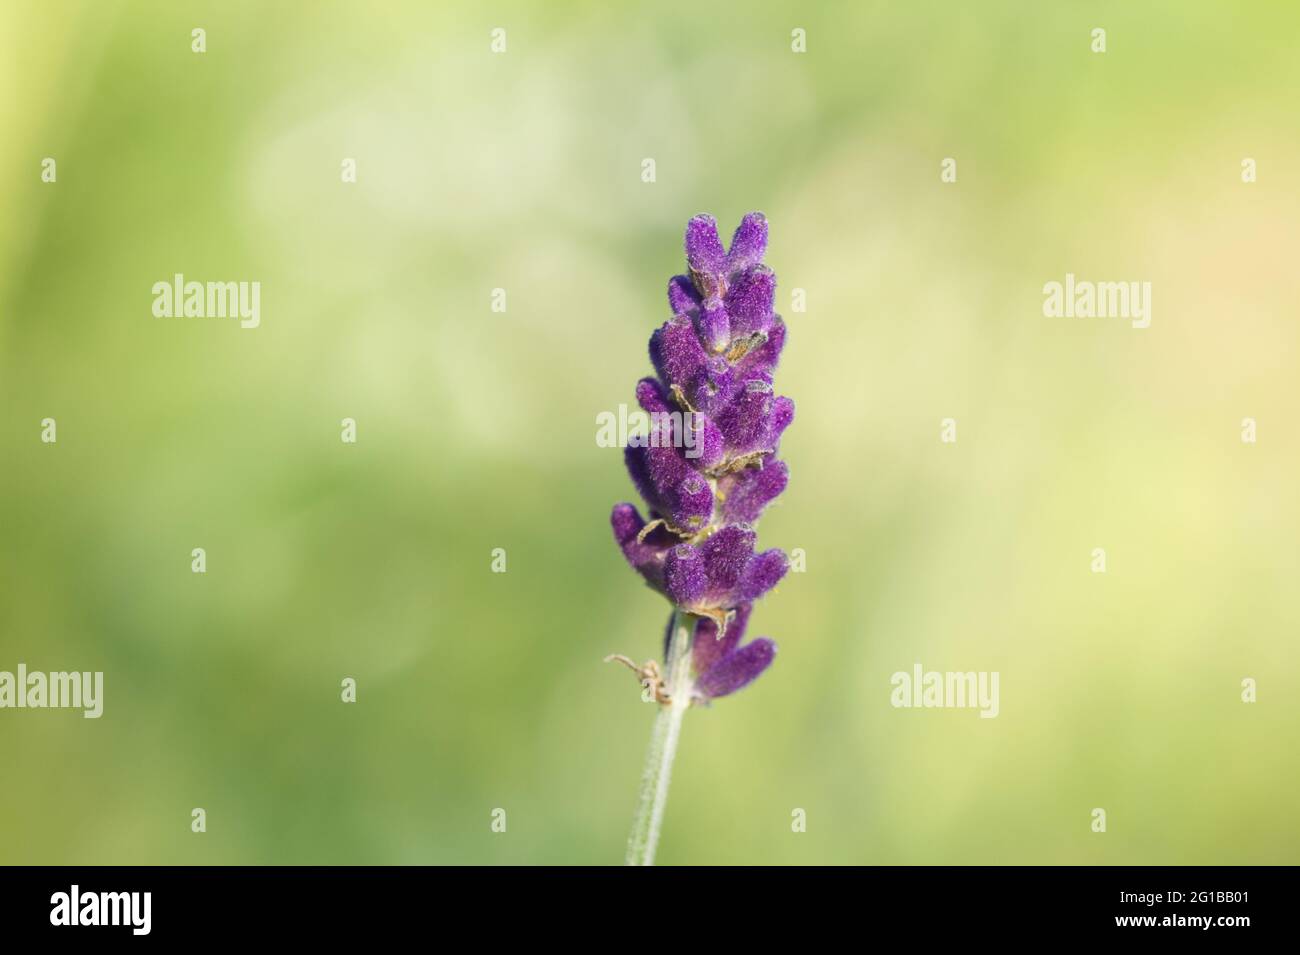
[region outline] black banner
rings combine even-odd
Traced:
[[[723,913],[729,943],[784,923],[884,935],[920,932],[925,941],[967,938],[970,942],[1058,937],[1130,936],[1145,942],[1206,938],[1229,944],[1259,935],[1294,934],[1287,873],[1257,868],[971,868],[665,869],[659,870],[555,868],[257,868],[44,868],[7,870],[0,909],[7,938],[76,936],[78,943],[268,939],[333,942],[396,937],[473,922],[492,936],[509,927],[549,934],[556,930],[642,934],[647,944],[659,944],[670,925],[703,929]],[[665,909],[675,898],[683,910],[675,916]]]

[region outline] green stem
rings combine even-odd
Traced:
[[[690,674],[691,642],[696,622],[693,616],[679,610],[674,612],[671,638],[665,665],[667,680],[665,688],[671,699],[670,703],[660,705],[655,720],[642,778],[637,808],[628,844],[626,865],[652,865],[658,840],[668,792],[672,766],[676,751],[683,717],[690,704],[693,691]]]

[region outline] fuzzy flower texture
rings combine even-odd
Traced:
[[[688,223],[684,241],[689,274],[673,277],[667,289],[673,316],[652,335],[648,351],[657,376],[641,379],[635,393],[652,427],[645,445],[625,448],[626,467],[649,512],[645,519],[632,503],[617,504],[610,519],[616,539],[630,565],[680,610],[700,617],[693,638],[694,701],[704,703],[745,687],[771,665],[777,645],[765,636],[741,645],[753,603],[780,581],[789,568],[786,556],[779,548],[755,553],[755,525],[763,510],[787,487],[788,466],[777,458],[780,436],[793,419],[793,401],[774,392],[774,373],[786,338],[786,326],[774,310],[775,274],[761,262],[767,242],[767,221],[760,212],[744,216],[727,250],[722,246],[713,217],[701,214]],[[676,441],[670,431],[673,411],[680,415]]]

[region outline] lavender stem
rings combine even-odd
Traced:
[[[672,635],[665,664],[666,676],[666,690],[671,699],[670,703],[660,705],[657,712],[642,777],[638,803],[628,844],[626,864],[648,866],[653,864],[667,798],[672,766],[675,756],[683,718],[690,705],[693,691],[690,674],[692,637],[696,623],[695,616],[675,609],[672,626]]]

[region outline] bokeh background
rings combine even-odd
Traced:
[[[0,668],[104,670],[105,713],[0,710],[0,861],[11,863],[613,863],[621,860],[652,715],[628,672],[600,663],[606,653],[655,656],[668,608],[623,564],[607,529],[610,506],[632,495],[618,452],[595,445],[595,415],[632,401],[690,214],[711,211],[728,233],[745,210],[765,210],[790,338],[777,384],[798,406],[783,445],[793,484],[759,529],[763,545],[805,549],[808,564],[759,605],[752,629],[780,642],[777,664],[752,688],[687,717],[659,857],[663,863],[1292,863],[1300,861],[1299,496],[1300,219],[1299,12],[1285,4],[1088,3],[118,2],[10,0],[0,13]],[[1001,715],[891,708],[889,676],[918,662],[928,669],[1000,671]],[[261,281],[262,325],[151,316],[151,285],[178,272],[194,279]],[[1063,276],[1153,282],[1153,323],[1043,317],[1042,288]],[[38,440],[43,417],[57,418],[58,444]],[[358,444],[340,442],[341,418],[358,420]],[[340,703],[340,680],[358,680],[358,703]],[[957,444],[939,442],[943,417],[958,420]],[[190,573],[192,548],[207,548],[207,574]],[[190,832],[191,808],[206,808],[208,832]],[[958,159],[958,183],[939,182],[946,156]],[[1108,573],[1090,572],[1092,548],[1106,548]],[[40,182],[43,157],[57,158],[57,183]],[[1242,418],[1258,420],[1258,443],[1241,442]],[[1257,159],[1259,182],[1241,182],[1242,158]],[[191,53],[191,28],[207,30],[207,53]],[[506,28],[507,52],[489,52],[492,28]],[[1107,53],[1090,51],[1092,28],[1107,29]],[[1091,832],[1092,808],[1107,809],[1108,832]],[[507,573],[490,572],[494,547],[507,549]],[[1258,680],[1258,703],[1240,701],[1245,677]],[[791,289],[806,289],[807,312],[790,312]],[[357,159],[358,182],[340,182],[345,157]],[[792,29],[806,29],[807,53],[791,52]]]

